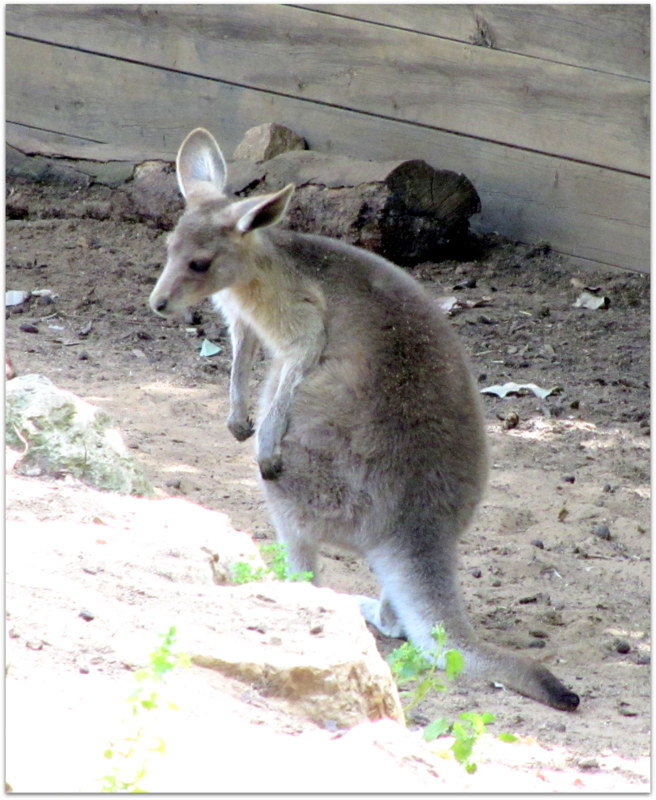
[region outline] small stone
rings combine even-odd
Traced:
[[[31,650],[38,651],[43,649],[43,640],[30,640],[25,643],[26,647]]]
[[[560,626],[564,625],[564,621],[560,612],[554,610],[548,612],[542,617],[543,621],[550,625],[556,626]]]
[[[79,665],[78,669],[80,674],[89,674],[90,672],[90,668],[86,665]]]
[[[611,535],[609,527],[604,523],[598,523],[593,528],[593,534],[599,538],[607,541],[611,539]]]
[[[571,475],[567,475],[562,478],[562,480],[566,483],[572,484],[575,483],[575,476]]]
[[[39,330],[37,326],[31,323],[24,323],[20,325],[20,331],[33,334],[38,334]]]
[[[474,578],[479,579],[482,577],[482,573],[480,569],[476,568],[478,569],[472,569],[471,574]]]
[[[539,539],[532,539],[530,543],[537,548],[542,549],[544,549],[544,543]]]
[[[314,624],[310,629],[310,634],[314,635],[318,635],[324,632],[324,626],[321,624]]]
[[[83,352],[80,353],[78,357],[78,360],[84,361],[89,360],[89,355],[88,353],[83,351]]]
[[[85,609],[83,609],[79,612],[78,616],[82,618],[83,620],[88,622],[93,620],[95,618],[93,614]]]
[[[530,636],[540,639],[545,639],[549,638],[548,634],[544,631],[540,630],[532,630],[528,632]]]
[[[519,424],[520,420],[519,415],[515,412],[511,412],[505,417],[503,425],[504,429],[509,430],[516,428]]]
[[[618,706],[618,710],[621,715],[631,717],[638,716],[638,712],[631,707],[630,704],[624,701],[621,701]]]
[[[650,654],[641,654],[637,656],[635,663],[638,665],[650,665],[651,661],[651,657]]]
[[[532,594],[534,595],[527,596],[520,598],[518,602],[521,604],[526,604],[537,603],[539,598],[537,594]]]
[[[254,161],[266,161],[282,153],[294,150],[305,150],[307,146],[306,141],[300,136],[285,126],[274,123],[267,123],[249,129],[235,149],[234,154],[235,159],[246,159]]]
[[[626,639],[618,638],[613,641],[612,646],[615,651],[621,654],[625,654],[631,652],[631,645]]]
[[[578,767],[583,770],[596,770],[600,768],[597,760],[593,758],[589,758],[587,759],[583,759],[578,762]]]
[[[17,630],[16,628],[11,628],[8,632],[8,636],[11,638],[20,638],[20,634]]]
[[[543,648],[546,646],[546,642],[542,639],[534,639],[529,641],[528,647],[531,648]]]

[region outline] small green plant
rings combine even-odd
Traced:
[[[263,567],[253,568],[251,564],[242,561],[235,563],[232,567],[232,582],[239,585],[252,582],[260,581],[264,579],[268,573],[267,568]]]
[[[413,644],[407,641],[388,656],[388,662],[397,684],[401,687],[414,682],[412,689],[404,689],[400,692],[406,716],[432,691],[445,691],[447,687],[438,671],[438,665],[442,660],[445,665],[445,675],[448,680],[454,680],[462,670],[464,663],[463,657],[459,650],[446,649],[446,633],[442,625],[436,625],[430,633],[437,644],[431,659],[427,657]]]
[[[311,572],[290,572],[287,549],[286,544],[275,542],[259,547],[267,562],[267,567],[254,568],[247,562],[238,562],[232,566],[233,583],[240,584],[262,580],[268,575],[273,575],[277,580],[298,581],[311,581],[315,575]]]
[[[450,723],[444,718],[439,718],[424,728],[423,737],[426,741],[431,741],[436,738],[451,733],[454,737],[454,741],[450,748],[457,761],[462,764],[468,773],[473,774],[477,769],[477,765],[472,759],[472,752],[477,741],[486,731],[486,726],[493,723],[496,719],[493,713],[486,713],[466,712],[459,715],[459,721]],[[518,738],[511,734],[503,733],[497,736],[502,742],[513,742]]]
[[[444,662],[445,677],[449,681],[454,680],[464,667],[464,658],[461,652],[455,649],[447,649],[447,635],[442,625],[438,624],[433,629],[431,633],[436,643],[436,649],[429,659],[415,646],[408,641],[391,653],[387,659],[394,677],[400,688],[413,683],[412,689],[403,689],[400,693],[406,717],[432,691],[445,691],[447,686],[441,676],[437,674],[438,663]],[[486,731],[486,726],[494,722],[495,716],[490,713],[465,712],[459,715],[459,720],[451,723],[444,717],[438,718],[424,728],[423,737],[427,742],[450,733],[455,739],[450,748],[457,761],[462,764],[468,773],[476,772],[477,766],[472,759],[472,752],[477,741]],[[500,741],[510,742],[515,741],[516,737],[511,734],[498,734]]]
[[[164,683],[170,672],[178,666],[188,666],[190,662],[186,655],[174,653],[172,649],[176,636],[176,627],[170,627],[167,633],[161,635],[162,643],[149,655],[149,666],[134,673],[139,685],[127,698],[132,724],[128,724],[128,732],[118,744],[112,741],[104,753],[105,758],[112,760],[113,772],[103,777],[102,792],[125,792],[138,793],[146,791],[140,785],[146,775],[150,753],[165,753],[165,743],[160,737],[148,733],[144,714],[159,709],[177,710],[176,704],[165,698]]]

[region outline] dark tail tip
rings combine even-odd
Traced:
[[[557,709],[567,711],[573,711],[578,708],[580,701],[579,696],[565,687],[556,677],[547,672],[549,680],[545,682],[545,688],[547,692],[547,703],[551,706]]]

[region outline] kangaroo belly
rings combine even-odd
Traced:
[[[364,550],[379,538],[400,535],[405,518],[415,515],[417,506],[434,519],[436,528],[449,528],[457,533],[465,527],[479,499],[485,478],[485,449],[478,411],[462,425],[448,413],[440,399],[440,385],[417,386],[416,396],[399,399],[398,394],[374,381],[370,363],[342,358],[324,360],[297,388],[282,446],[284,471],[276,481],[263,483],[269,500],[283,502],[305,527],[312,527],[318,539],[339,541]],[[265,393],[264,407],[276,382],[275,368]]]

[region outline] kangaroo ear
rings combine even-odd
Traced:
[[[281,190],[275,193],[245,200],[238,203],[233,207],[235,229],[244,235],[254,229],[269,226],[278,222],[286,211],[290,199],[295,187],[291,182]]]
[[[185,199],[197,189],[206,190],[211,187],[222,194],[226,182],[227,172],[226,163],[218,144],[212,135],[204,129],[199,128],[192,131],[185,139],[179,149],[176,161],[176,168],[179,187]]]

